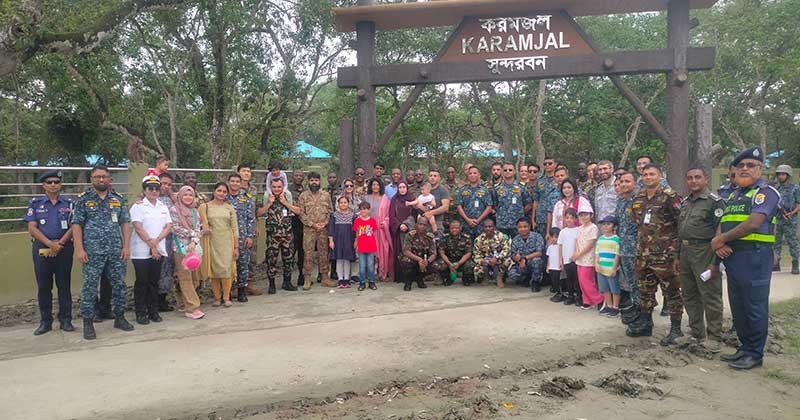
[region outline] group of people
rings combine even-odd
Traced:
[[[374,165],[370,178],[361,166],[340,183],[336,172],[331,172],[323,189],[319,172],[283,171],[278,163],[270,163],[263,195],[252,178],[252,168],[244,164],[213,188],[210,200],[196,190],[196,177],[184,175],[183,185],[177,192],[165,158],[142,181],[142,193],[129,209],[123,198],[112,190],[109,169],[97,165],[91,172],[92,188],[73,201],[59,195],[61,174],[53,170],[40,177],[46,196],[32,200],[25,218],[32,236],[42,318],[36,336],[52,329],[52,278],[58,283],[60,328],[71,332],[69,278],[73,252],[84,265],[81,311],[86,339],[95,338],[93,323],[112,317],[118,329],[134,329],[124,318],[126,260],[131,257],[136,274],[134,293],[137,323],[160,322],[159,310],[171,310],[165,298],[174,282],[180,291],[179,303],[187,318],[203,318],[196,290],[202,280],[210,280],[216,306],[232,306],[231,299],[246,303],[248,294],[262,293],[252,285],[260,218],[264,219],[267,294],[275,294],[278,280],[283,290],[311,289],[315,280],[327,287],[377,289],[376,282],[399,281],[407,291],[434,281],[450,287],[460,277],[464,286],[487,282],[503,288],[508,282],[539,292],[549,284],[552,302],[597,309],[601,315],[621,318],[629,336],[651,336],[657,288],[663,289],[662,315],[671,317],[671,330],[660,342],[669,346],[682,337],[681,318],[686,309],[692,338],[713,351],[719,351],[722,326],[722,287],[720,267],[726,266],[734,325],[743,347],[727,359],[733,368],[746,369],[760,365],[766,336],[767,302],[775,239],[775,226],[794,224],[794,229],[785,227],[796,273],[796,214],[800,208],[800,188],[790,183],[791,169],[781,165],[778,191],[762,179],[764,152],[755,147],[743,152],[731,163],[731,181],[716,194],[709,191],[707,170],[693,166],[684,178],[690,194],[683,199],[669,187],[661,169],[649,156],[638,157],[635,172],[616,167],[609,160],[579,165],[573,179],[567,167],[548,157],[542,163],[518,167],[508,162],[494,163],[485,179],[476,165],[463,165],[464,183],[459,182],[457,167],[447,166],[444,175],[434,166],[426,172],[393,168],[385,178],[383,164]],[[111,286],[114,303],[113,316],[96,295],[101,278]],[[187,255],[202,260],[198,269],[186,266]],[[296,260],[300,274],[295,287],[291,277]],[[766,269],[751,262],[769,256]]]

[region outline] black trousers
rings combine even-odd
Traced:
[[[292,217],[292,230],[294,245],[294,251],[296,255],[295,260],[299,271],[300,277],[298,278],[302,279],[303,277],[304,262],[305,256],[303,246],[303,226],[298,216]]]
[[[562,292],[568,295],[573,297],[577,300],[582,300],[582,296],[581,291],[579,284],[577,270],[577,266],[575,262],[573,262],[564,265],[564,269],[566,276],[566,278],[562,287]]]
[[[135,310],[137,315],[154,315],[158,313],[158,284],[161,271],[162,259],[156,260],[151,258],[147,259],[131,259],[135,272],[134,294]]]
[[[71,243],[64,247],[56,257],[44,257],[39,255],[39,250],[48,248],[39,242],[34,242],[32,249],[34,268],[37,285],[37,296],[41,322],[51,325],[53,321],[52,307],[53,296],[52,291],[54,280],[57,288],[59,310],[58,315],[59,322],[63,323],[72,319],[71,272],[72,269],[74,249]]]

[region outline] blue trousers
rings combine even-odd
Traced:
[[[37,295],[41,321],[46,324],[51,325],[53,321],[52,307],[53,303],[52,291],[54,280],[57,287],[58,299],[58,319],[62,323],[72,320],[71,273],[74,249],[72,244],[68,244],[56,257],[44,257],[39,255],[39,249],[48,248],[36,241],[32,247],[33,262],[37,285]]]
[[[375,283],[375,267],[374,263],[375,259],[375,253],[358,253],[359,272],[360,280],[360,284],[365,284],[365,282],[371,283]]]
[[[741,343],[740,350],[746,355],[758,359],[762,359],[768,331],[768,312],[771,272],[773,264],[773,249],[769,246],[761,246],[757,250],[737,251],[723,261],[726,267],[729,302],[736,332]]]

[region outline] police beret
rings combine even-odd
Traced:
[[[737,166],[742,160],[747,159],[752,159],[757,160],[763,163],[764,161],[764,153],[761,147],[756,146],[745,150],[741,152],[736,156],[732,162],[732,166]]]
[[[63,172],[60,170],[51,170],[42,174],[38,179],[40,183],[44,182],[46,179],[51,178],[58,178],[59,180],[63,179]]]

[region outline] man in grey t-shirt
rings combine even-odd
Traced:
[[[432,168],[429,172],[428,180],[432,187],[431,193],[434,197],[436,202],[436,207],[432,210],[423,214],[424,218],[433,215],[435,218],[437,226],[437,236],[444,233],[443,218],[450,206],[450,193],[445,186],[441,184],[441,176],[438,168]]]

